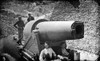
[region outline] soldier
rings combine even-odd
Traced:
[[[33,18],[35,17],[30,16],[32,15],[30,14],[27,15],[29,16],[27,20],[28,22],[35,19]]]
[[[70,60],[69,57],[69,53],[66,49],[67,46],[65,42],[63,43],[61,43],[61,55],[58,55],[59,58],[63,61],[69,61]]]
[[[21,44],[21,41],[23,37],[23,30],[25,25],[22,19],[22,17],[20,17],[18,18],[19,22],[18,20],[14,25],[14,27],[18,29],[18,35],[19,41],[16,43]]]
[[[45,48],[41,51],[39,58],[40,61],[50,61],[55,59],[56,57],[56,55],[52,48],[50,48],[48,44],[45,42],[44,44]]]
[[[67,58],[69,54],[66,48],[67,48],[67,46],[65,42],[62,44],[62,54],[63,56],[67,56]]]

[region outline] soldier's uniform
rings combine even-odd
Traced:
[[[54,51],[53,52],[52,48],[48,48],[47,50],[46,48],[42,50],[40,54],[39,60],[42,61],[50,61],[55,59],[56,55]]]
[[[33,18],[35,17],[30,16],[32,15],[30,14],[27,15],[29,16],[27,20],[28,22],[35,19]]]
[[[61,46],[61,55],[59,55],[59,58],[63,61],[68,61],[69,59],[69,53],[66,49],[67,46],[66,43],[63,43]]]
[[[23,38],[23,30],[25,25],[22,19],[20,18],[22,17],[19,17],[19,21],[17,21],[14,25],[14,27],[18,29],[18,36],[19,40],[18,43],[21,43],[21,39]]]
[[[40,61],[50,61],[55,59],[56,57],[56,55],[52,48],[51,49],[46,41],[44,45],[45,47],[41,52],[39,58]]]

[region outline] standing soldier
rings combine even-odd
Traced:
[[[29,23],[29,21],[34,20],[34,16],[33,18],[29,12],[28,16],[29,16],[27,20]]]
[[[21,41],[23,37],[23,30],[25,25],[22,19],[22,17],[20,17],[18,18],[19,22],[18,20],[14,25],[14,27],[18,29],[18,35],[19,41],[16,43],[21,44]]]

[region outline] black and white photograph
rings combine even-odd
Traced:
[[[100,1],[98,0],[1,0],[0,3],[0,61],[100,61],[100,16]]]

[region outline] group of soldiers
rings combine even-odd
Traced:
[[[45,48],[41,51],[39,57],[39,61],[70,61],[69,57],[69,53],[66,49],[67,46],[66,43],[62,43],[61,48],[61,54],[57,55],[55,52],[50,46],[48,42],[45,42],[44,45]]]
[[[53,60],[58,61],[64,61],[68,60],[68,57],[65,57],[69,55],[69,54],[66,50],[66,45],[64,43],[62,46],[62,50],[61,48],[62,52],[62,55],[56,55],[56,54],[53,50],[49,45],[49,43],[45,42],[44,45],[45,48],[41,51],[39,57],[39,61],[53,61],[51,60],[55,61]],[[21,45],[22,43],[23,34],[23,30],[25,25],[22,19],[22,17],[18,17],[18,21],[14,24],[14,27],[18,29],[18,39],[19,39],[17,43]],[[28,14],[27,22],[31,22],[29,21],[34,20],[34,17],[30,14]]]
[[[18,21],[14,24],[14,27],[18,29],[18,39],[19,39],[17,43],[20,44],[21,44],[21,41],[23,37],[23,30],[25,25],[23,19],[22,21],[22,17],[18,17]],[[34,18],[30,13],[28,15],[27,22],[31,22],[29,21],[34,20]]]

